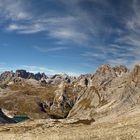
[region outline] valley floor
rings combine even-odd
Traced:
[[[61,120],[63,121],[42,120],[28,121],[21,123],[17,124],[3,125],[0,126],[0,140],[139,140],[140,138],[140,113],[131,112],[128,117],[128,115],[124,117],[114,120],[107,122],[100,122],[94,123],[94,122],[90,125],[83,124],[79,123],[69,123],[66,121]]]

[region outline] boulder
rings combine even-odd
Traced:
[[[49,109],[48,114],[53,118],[66,118],[73,105],[73,103],[70,98],[69,98],[67,94],[69,93],[67,93],[68,91],[66,90],[66,86],[64,82],[62,82],[58,87],[58,88],[55,92],[55,96],[52,104]]]

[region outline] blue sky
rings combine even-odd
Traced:
[[[25,69],[32,72],[44,72],[47,74],[61,73],[62,72],[73,75],[78,75],[82,73],[92,73],[102,64],[108,64],[115,65],[124,64],[130,67],[135,63],[139,62],[140,56],[140,1],[138,0],[66,0],[0,0],[0,71],[8,70]]]

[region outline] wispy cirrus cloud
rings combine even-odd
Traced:
[[[66,12],[67,10],[66,14],[59,12],[59,8],[57,14],[56,12],[54,17],[53,12],[45,11],[47,12],[42,14],[43,13],[36,15],[31,11],[38,7],[36,7],[32,6],[29,1],[28,3],[28,7],[24,6],[26,5],[26,1],[20,0],[17,4],[16,1],[12,1],[12,5],[8,7],[6,3],[10,3],[10,0],[6,0],[7,2],[2,4],[2,6],[6,14],[3,14],[7,17],[5,18],[13,19],[13,22],[9,23],[9,24],[6,28],[7,31],[12,31],[16,32],[20,34],[31,34],[45,31],[50,37],[55,38],[61,40],[68,40],[73,41],[78,43],[81,42],[88,42],[90,38],[91,40],[91,35],[97,35],[98,31],[102,26],[101,22],[102,18],[100,18],[96,13],[93,17],[92,14],[87,10],[88,11],[83,10],[82,6],[85,4],[80,1],[80,0],[73,2],[66,2],[62,0],[59,0],[60,3],[65,6]],[[18,19],[23,21],[19,23]],[[94,4],[95,0],[93,3],[91,0],[91,4]],[[49,12],[49,14],[45,13]],[[30,7],[31,9],[27,8]]]
[[[123,35],[118,38],[116,38],[114,43],[118,44],[122,47],[121,50],[125,45],[125,50],[126,50],[122,55],[122,60],[120,60],[120,62],[126,61],[128,65],[134,65],[132,64],[140,60],[140,42],[139,38],[140,34],[140,1],[136,0],[132,0],[131,6],[130,8],[131,14],[128,16],[124,17],[123,23],[125,26],[124,25]],[[133,59],[128,59],[131,57]],[[119,62],[119,60],[117,61]]]
[[[55,52],[59,51],[66,50],[69,48],[61,46],[55,47],[50,47],[52,48],[48,47],[50,48],[46,47],[34,46],[33,48],[39,51],[44,53],[51,52]]]
[[[87,51],[80,55],[83,57],[84,57],[89,60],[90,64],[92,62],[96,62],[98,63],[102,61],[103,63],[107,63],[115,65],[120,64],[124,64],[130,66],[134,65],[132,64],[140,60],[140,42],[139,38],[140,34],[140,2],[137,0],[131,0],[133,1],[128,1],[129,5],[127,5],[129,10],[129,12],[125,13],[125,12],[122,14],[124,15],[119,18],[115,16],[115,20],[117,20],[119,21],[120,29],[118,27],[118,31],[115,29],[112,30],[110,27],[112,33],[116,36],[115,38],[111,38],[111,42],[106,42],[106,37],[102,37],[105,39],[105,43],[100,43],[94,45],[96,46],[91,47],[90,51]],[[119,15],[119,12],[116,13]],[[108,35],[106,36],[109,37]]]
[[[81,29],[77,29],[79,28],[78,25],[79,24],[78,21],[79,19],[75,17],[69,16],[65,16],[63,17],[55,17],[47,18],[47,16],[44,20],[44,18],[34,19],[22,22],[22,23],[17,22],[15,23],[10,23],[6,28],[7,31],[10,31],[15,32],[21,34],[32,34],[41,32],[48,33],[46,34],[52,38],[62,41],[70,41],[78,43],[88,41],[90,37],[89,34],[84,31],[84,27],[81,31]]]
[[[22,66],[17,66],[21,69],[24,69],[30,72],[35,73],[41,72],[42,73],[51,74],[55,74],[59,71],[53,70],[55,69],[47,68],[42,66],[38,66],[26,65],[20,65]],[[18,69],[19,68],[17,68],[17,69]]]
[[[34,66],[26,65],[22,65],[18,67],[17,66],[17,70],[19,67],[21,69],[25,69],[30,72],[35,73],[41,72],[42,73],[46,73],[48,75],[60,74],[64,74],[64,73],[69,75],[72,76],[79,76],[80,74],[81,73],[70,71],[64,71],[66,72],[56,70],[56,69],[49,68],[41,66]]]
[[[20,34],[32,34],[40,32],[45,30],[44,26],[40,24],[34,23],[36,24],[31,24],[33,23],[27,25],[25,24],[21,25],[23,24],[11,24],[5,29],[8,31],[14,31]]]
[[[4,26],[7,32],[15,32],[13,33],[28,35],[41,33],[54,41],[52,47],[46,47],[38,46],[32,47],[41,52],[62,52],[62,50],[68,50],[69,43],[76,45],[70,47],[75,49],[79,57],[83,60],[88,63],[87,66],[91,64],[100,63],[106,63],[117,64],[122,63],[128,65],[140,59],[140,43],[139,39],[140,31],[140,2],[137,0],[133,0],[123,1],[119,0],[115,2],[108,0],[80,0],[68,1],[64,0],[52,1],[47,0],[38,2],[33,2],[25,0],[14,1],[7,0],[3,1],[1,0],[0,7],[0,16],[3,16],[8,22]],[[38,6],[41,3],[43,5],[40,9]],[[50,8],[46,6],[50,4]],[[42,10],[43,6],[46,7]],[[85,47],[83,50],[80,48]]]
[[[0,0],[0,14],[1,12],[0,16],[3,17],[7,18],[8,19],[15,20],[13,21],[17,20],[30,19],[31,17],[31,13],[28,13],[26,10],[27,4],[28,6],[28,1],[24,0],[25,1],[21,0],[16,1],[18,0],[11,0],[13,1],[9,0]]]

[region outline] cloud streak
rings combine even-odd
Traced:
[[[53,69],[48,68],[40,66],[34,66],[26,65],[22,65],[18,67],[22,68],[20,69],[25,69],[30,72],[34,73],[38,73],[39,72],[49,74],[53,74],[57,73],[57,71]]]
[[[41,66],[34,66],[26,65],[22,65],[18,67],[21,69],[25,69],[30,72],[35,73],[41,72],[42,73],[46,73],[47,75],[62,74],[66,73],[67,74],[71,76],[78,76],[81,74],[79,73],[74,72],[70,71],[72,72],[68,71],[64,72],[61,71],[61,72],[55,69],[43,67]]]
[[[55,52],[65,50],[69,48],[66,47],[61,47],[63,46],[57,47],[48,48],[44,47],[34,46],[33,48],[41,52],[46,53],[51,52]]]
[[[11,24],[5,29],[8,31],[14,31],[20,34],[32,34],[40,32],[45,30],[44,26],[40,24],[35,24],[37,23],[33,24],[28,25],[30,24],[27,25],[23,24],[24,25],[18,24]]]
[[[30,19],[31,17],[30,12],[29,14],[26,10],[26,6],[27,8],[28,2],[26,0],[22,1],[24,0],[17,0],[19,1],[15,0],[10,1],[12,0],[0,0],[0,10],[1,16],[6,17],[4,18],[10,19],[16,21],[14,20],[19,20]]]

